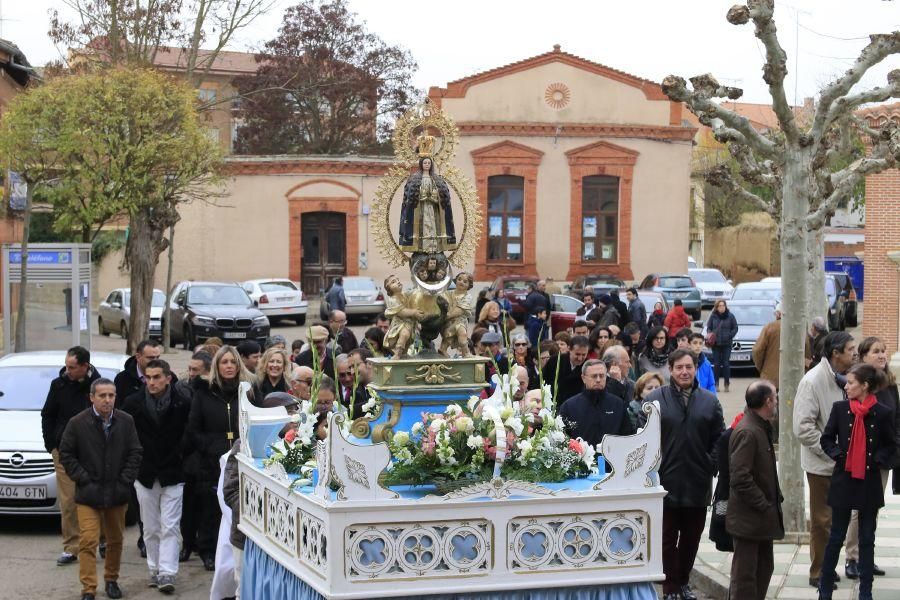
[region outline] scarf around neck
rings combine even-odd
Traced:
[[[876,402],[875,396],[870,394],[862,401],[851,399],[849,404],[854,417],[853,429],[851,433],[849,446],[845,466],[845,470],[851,473],[851,477],[855,479],[865,479],[866,473],[866,433],[864,419]]]
[[[657,368],[661,368],[667,364],[669,353],[664,349],[661,351],[657,351],[652,345],[647,347],[646,356],[652,365]]]

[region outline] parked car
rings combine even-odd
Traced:
[[[103,302],[98,306],[98,330],[101,335],[107,336],[112,332],[118,333],[122,338],[127,338],[128,332],[128,325],[130,318],[130,288],[119,288],[111,291]],[[166,298],[164,292],[155,288],[152,295],[148,337],[161,340],[162,334],[161,320],[164,310]]]
[[[696,261],[693,257],[689,256],[688,259],[688,267],[689,269],[698,267],[698,263]]]
[[[824,282],[827,306],[829,311],[828,316],[828,329],[833,330],[844,330],[847,324],[847,302],[850,294],[842,289],[836,277],[832,274],[826,274]],[[781,298],[781,277],[767,277],[760,282],[753,284],[739,284],[731,300],[760,299],[767,298],[779,302]]]
[[[700,291],[690,276],[683,274],[661,273],[654,273],[646,276],[642,281],[639,288],[645,290],[650,290],[662,293],[671,306],[676,298],[682,301],[684,310],[695,319],[699,319],[701,315],[702,304]]]
[[[844,322],[846,326],[854,327],[858,326],[858,300],[856,291],[851,277],[848,273],[841,271],[830,271],[825,274],[834,278],[838,288],[842,294],[846,294],[844,305]]]
[[[638,290],[638,294],[639,298],[645,307],[648,317],[652,314],[656,303],[661,302],[663,306],[663,309],[666,313],[671,307],[665,296],[659,292],[647,290]]]
[[[243,288],[235,283],[192,281],[179,282],[173,289],[169,326],[171,344],[181,341],[186,349],[192,349],[198,344],[212,337],[218,337],[227,343],[233,344],[245,339],[253,339],[263,344],[269,335],[270,325],[268,318],[254,304]]]
[[[560,294],[552,294],[551,299],[553,303],[551,314],[551,336],[559,332],[564,331],[572,327],[575,321],[578,320],[577,311],[582,308],[584,303],[580,300],[568,295]]]
[[[738,284],[735,289],[731,297],[731,301],[740,301],[765,300],[777,303],[781,298],[781,282],[780,278],[767,278],[759,282],[750,282]]]
[[[732,343],[732,350],[730,363],[733,368],[742,368],[753,367],[752,352],[761,331],[765,325],[775,320],[774,310],[776,303],[770,299],[760,300],[733,300],[728,303],[729,311],[734,315],[738,325],[738,331]],[[711,359],[712,350],[704,346],[703,352]],[[707,332],[707,328],[705,323],[702,332],[705,338]]]
[[[595,298],[612,290],[621,290],[626,287],[625,282],[611,275],[598,274],[590,275],[580,276],[573,281],[567,288],[567,293],[574,298],[582,301],[584,288],[591,287]]]
[[[694,281],[701,293],[701,302],[703,307],[711,307],[718,299],[730,299],[734,289],[732,281],[727,279],[718,269],[706,268],[690,268],[688,273]]]
[[[531,284],[536,286],[539,279],[537,276],[506,275],[508,276],[498,276],[487,290],[494,292],[500,289],[505,289],[506,298],[510,301],[512,308],[510,312],[513,318],[519,323],[524,323],[526,316],[523,304],[528,293],[527,286]]]
[[[0,410],[3,416],[0,420],[0,514],[59,514],[55,473],[52,457],[44,447],[40,412],[44,404],[51,381],[58,376],[65,363],[65,350],[15,353],[0,358]],[[91,362],[103,377],[113,379],[124,366],[128,355],[92,351]]]
[[[373,278],[369,277],[353,276],[343,278],[343,285],[347,303],[345,309],[348,318],[354,316],[361,316],[373,319],[385,311],[385,299],[382,291]]]
[[[244,282],[242,286],[253,302],[269,319],[271,323],[285,318],[294,320],[298,326],[305,324],[308,307],[308,301],[303,298],[303,294],[299,287],[290,279],[257,279]]]

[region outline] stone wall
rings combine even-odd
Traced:
[[[771,217],[765,213],[745,213],[739,225],[730,227],[706,230],[704,243],[705,249],[705,257],[704,266],[719,269],[736,284],[749,281],[757,281],[764,277],[780,275],[780,254],[775,224]]]

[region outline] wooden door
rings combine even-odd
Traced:
[[[325,212],[302,213],[301,220],[302,266],[301,281],[303,292],[308,295],[320,295],[335,277],[346,275],[346,217],[343,213]]]

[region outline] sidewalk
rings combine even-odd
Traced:
[[[888,573],[885,577],[875,577],[873,589],[875,599],[886,600],[900,598],[900,496],[891,495],[890,479],[885,497],[886,505],[880,512],[875,545],[875,562]],[[766,598],[781,600],[814,600],[818,597],[816,590],[808,585],[808,571],[810,563],[809,545],[775,544],[775,569]],[[692,580],[698,588],[714,598],[726,599],[730,575],[732,554],[717,551],[714,544],[709,540],[708,525],[702,539]],[[844,578],[844,555],[842,551],[837,570],[842,579],[833,595],[834,600],[856,600],[858,583]],[[784,490],[785,495],[795,490]]]

